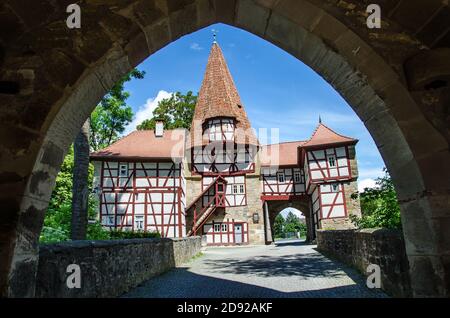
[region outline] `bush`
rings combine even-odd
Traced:
[[[395,229],[401,229],[401,223],[400,210],[395,189],[392,181],[385,168],[385,176],[376,180],[377,187],[372,189],[367,189],[361,194],[357,193],[351,196],[355,198],[359,196],[361,203],[361,209],[362,217],[350,216],[353,223],[359,228],[378,228],[376,227]]]
[[[125,231],[118,230],[114,230],[109,232],[110,239],[135,239],[140,238],[138,239],[151,238],[159,238],[161,237],[159,233],[155,232],[145,232],[141,231],[137,232]]]

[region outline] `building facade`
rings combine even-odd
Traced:
[[[308,239],[314,239],[316,230],[321,228],[338,229],[353,227],[348,216],[360,214],[359,200],[351,197],[357,190],[358,173],[355,149],[358,140],[338,134],[320,122],[309,140],[261,146],[250,123],[219,45],[215,42],[212,47],[190,130],[165,130],[163,122],[158,122],[154,131],[136,131],[103,150],[90,155],[95,168],[94,187],[99,195],[99,218],[105,228],[138,231],[157,231],[164,237],[179,237],[202,235],[209,245],[263,244],[272,242],[272,228],[276,216],[283,208],[294,207],[300,210],[305,216],[308,227]]]

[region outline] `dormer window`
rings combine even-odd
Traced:
[[[210,120],[207,124],[205,132],[208,135],[211,142],[218,141],[233,141],[234,139],[235,124],[233,119],[227,119],[223,118],[221,119],[216,119]]]

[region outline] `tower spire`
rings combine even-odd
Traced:
[[[192,133],[198,129],[202,136],[202,124],[211,119],[227,117],[228,118],[234,118],[236,121],[236,128],[240,128],[245,136],[248,144],[257,144],[257,138],[251,129],[251,125],[248,118],[244,107],[220,47],[218,44],[214,44],[211,49],[202,85],[199,93],[193,119]],[[196,123],[201,123],[197,128]]]

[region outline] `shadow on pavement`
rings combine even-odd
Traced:
[[[284,292],[264,287],[202,275],[190,272],[185,268],[177,268],[167,273],[148,281],[122,297],[127,298],[354,298],[383,297],[378,293],[352,285],[332,288],[294,292]]]

